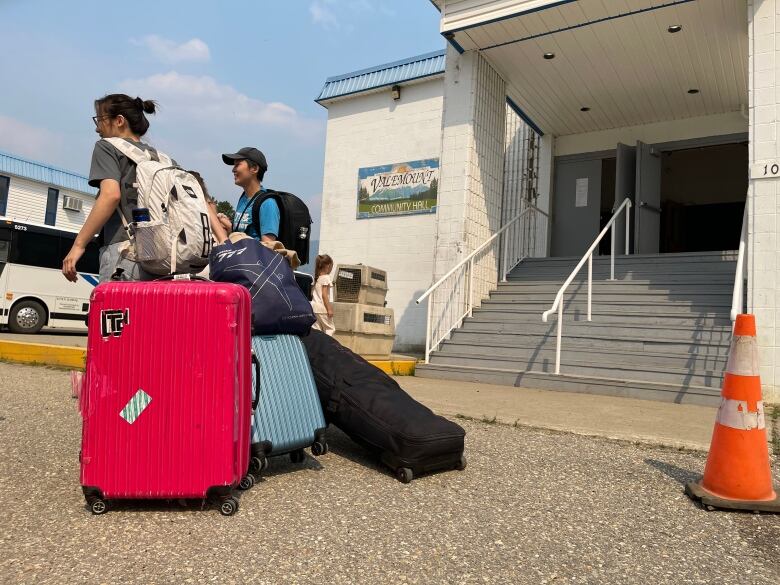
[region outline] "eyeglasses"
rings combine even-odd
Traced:
[[[98,126],[100,120],[102,120],[104,118],[109,118],[112,116],[108,115],[102,115],[98,116],[93,116],[92,119],[96,127],[97,126]]]

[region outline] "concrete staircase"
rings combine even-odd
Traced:
[[[551,315],[548,323],[542,323],[541,314],[552,306],[556,292],[580,258],[553,258],[528,260],[521,263],[498,288],[431,357],[430,364],[417,366],[416,375],[421,376],[569,391],[598,393],[687,403],[717,405],[731,337],[730,306],[736,263],[735,252],[709,252],[685,254],[616,257],[616,281],[609,281],[609,257],[594,258],[593,277],[592,322],[587,321],[587,265],[566,292],[561,359],[561,375],[554,376],[557,316]]]

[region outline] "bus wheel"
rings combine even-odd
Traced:
[[[38,302],[30,300],[26,300],[16,304],[11,310],[9,317],[8,327],[12,332],[17,333],[31,334],[39,332],[46,323],[46,316],[44,308]]]

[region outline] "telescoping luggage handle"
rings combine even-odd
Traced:
[[[194,280],[206,282],[212,282],[210,279],[196,275],[187,273],[183,273],[179,274],[171,274],[167,275],[154,279],[156,281],[181,280]]]
[[[255,380],[252,403],[252,412],[253,414],[256,410],[260,400],[260,364],[258,359],[253,350],[251,356],[252,363],[254,367],[255,373]]]

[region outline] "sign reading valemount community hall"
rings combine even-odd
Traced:
[[[413,161],[372,167],[360,168],[358,175],[358,194],[357,219],[363,219],[386,216],[431,213],[436,211],[439,176],[439,158]]]

